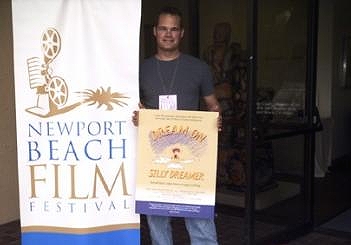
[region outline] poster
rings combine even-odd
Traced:
[[[217,147],[218,130],[217,125],[218,112],[168,110],[158,110],[142,109],[139,113],[137,169],[136,198],[136,212],[145,214],[184,217],[213,218],[214,214],[216,181]]]
[[[52,245],[109,244],[140,244],[140,224],[139,215],[135,213],[135,171],[136,129],[131,122],[131,116],[138,103],[139,31],[141,11],[141,0],[135,0],[69,0],[13,0],[12,2],[17,138],[21,231],[21,244],[26,245],[35,245],[48,244]]]

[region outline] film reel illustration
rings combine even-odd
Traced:
[[[30,88],[37,90],[37,94],[38,96],[36,106],[27,109],[27,111],[42,117],[48,116],[54,114],[67,103],[68,95],[68,88],[64,78],[57,76],[53,76],[53,71],[50,66],[51,62],[57,57],[61,49],[61,39],[58,31],[53,28],[48,28],[43,33],[41,39],[41,47],[44,62],[43,63],[39,57],[32,57],[27,60],[27,65],[29,77]]]
[[[51,63],[53,59],[55,59],[59,52],[60,52],[61,46],[61,39],[59,33],[53,28],[48,28],[43,34],[41,39],[42,43],[42,51],[44,55],[44,62],[47,64]]]
[[[36,89],[37,98],[36,105],[26,109],[26,111],[40,117],[49,117],[70,111],[83,104],[92,105],[96,105],[99,109],[103,104],[109,111],[114,109],[113,105],[124,106],[129,105],[123,100],[130,98],[121,93],[112,91],[110,87],[106,88],[88,89],[76,93],[81,95],[81,100],[70,105],[66,105],[68,98],[69,89],[65,81],[62,77],[54,75],[53,69],[50,66],[54,59],[56,59],[61,49],[61,38],[59,32],[53,28],[47,28],[43,33],[41,39],[41,50],[43,54],[43,58],[37,57],[32,57],[27,59],[27,68],[28,70],[30,89]]]

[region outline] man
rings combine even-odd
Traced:
[[[188,110],[199,110],[202,97],[209,111],[220,111],[219,104],[214,94],[213,79],[210,69],[206,63],[194,57],[181,53],[179,46],[184,34],[184,29],[182,21],[182,14],[178,9],[171,7],[166,7],[161,9],[155,21],[153,32],[156,41],[157,51],[154,56],[145,60],[140,68],[140,98],[141,102],[140,107],[149,109]],[[218,244],[214,220],[209,219],[189,218],[185,218],[186,227],[193,245],[197,244],[206,245]],[[172,233],[170,221],[170,217],[162,216],[148,215],[147,220],[153,245],[172,245]],[[133,120],[134,125],[138,126],[138,112],[134,111]],[[218,125],[220,129],[221,121],[218,120]]]

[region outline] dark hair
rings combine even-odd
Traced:
[[[168,14],[174,16],[178,16],[180,20],[180,27],[183,28],[183,17],[182,13],[178,8],[170,6],[165,6],[167,7],[162,7],[158,12],[155,18],[154,22],[154,26],[157,27],[159,22],[159,19],[160,15]]]

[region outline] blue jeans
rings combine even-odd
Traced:
[[[217,240],[216,229],[215,225],[214,220],[209,219],[189,218],[184,218],[187,231],[188,231],[190,239],[192,245],[218,245]],[[152,245],[171,245],[173,244],[171,223],[170,222],[171,217],[163,216],[147,215],[147,220],[151,238]]]

